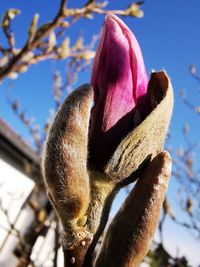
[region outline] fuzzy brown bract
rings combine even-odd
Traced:
[[[90,156],[89,135],[91,110],[93,103],[93,92],[90,84],[83,85],[69,95],[58,111],[50,129],[46,145],[43,163],[43,172],[48,195],[61,221],[63,227],[62,242],[65,258],[65,266],[79,267],[84,266],[90,267],[117,266],[121,267],[136,266],[141,262],[147,252],[156,227],[169,180],[171,168],[171,162],[169,154],[162,151],[171,116],[173,105],[173,93],[170,81],[166,73],[162,71],[157,73],[152,73],[148,90],[148,96],[151,102],[152,109],[148,116],[133,129],[119,144],[111,158],[102,169],[96,168],[94,160],[90,165]],[[103,232],[107,222],[112,201],[117,193],[123,186],[136,180],[139,179],[135,187],[114,219],[106,233],[99,256],[94,264],[94,251],[97,243]],[[116,257],[116,261],[112,261],[116,252],[123,257]],[[122,242],[123,246],[118,244]]]

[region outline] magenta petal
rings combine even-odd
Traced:
[[[94,62],[91,82],[94,90],[95,104],[93,110],[92,109],[90,136],[91,140],[91,156],[93,161],[97,164],[103,166],[111,156],[117,146],[121,140],[133,127],[133,114],[136,108],[140,110],[145,108],[145,106],[140,107],[139,103],[142,96],[146,95],[148,80],[139,44],[131,31],[119,18],[113,15],[108,15],[105,22],[99,46],[97,50]]]

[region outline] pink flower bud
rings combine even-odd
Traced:
[[[146,95],[147,91],[148,78],[146,72],[141,51],[138,43],[135,37],[129,28],[115,15],[107,15],[101,37],[100,43],[98,47],[94,61],[91,83],[94,91],[94,106],[91,115],[90,142],[90,157],[92,162],[95,163],[95,167],[102,168],[110,158],[121,140],[136,126],[135,119],[136,113],[142,120],[149,113],[149,106]]]

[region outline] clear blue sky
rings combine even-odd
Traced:
[[[186,108],[180,99],[179,94],[180,89],[184,89],[192,102],[198,104],[199,96],[196,92],[198,85],[190,76],[188,69],[189,64],[193,62],[200,70],[200,0],[185,1],[179,0],[174,1],[146,0],[143,9],[145,13],[144,18],[140,19],[130,18],[124,18],[125,23],[130,27],[135,34],[141,46],[148,74],[152,69],[159,70],[164,68],[168,73],[171,78],[175,94],[175,102],[174,113],[171,124],[172,146],[177,147],[183,143],[183,138],[181,132],[183,124],[187,121],[190,125],[190,137],[197,141],[200,135],[199,118]],[[52,63],[51,61],[46,61],[30,68],[28,72],[22,75],[16,80],[12,82],[12,93],[13,97],[19,98],[22,106],[27,110],[28,114],[36,116],[38,123],[42,126],[49,113],[49,109],[53,106],[51,91],[52,83],[52,71],[58,69],[64,73],[65,69],[65,62]],[[16,33],[17,46],[21,46],[24,42],[30,21],[35,13],[40,13],[40,24],[45,23],[53,18],[59,5],[59,0],[36,0],[32,1],[22,0],[18,1],[14,0],[0,0],[0,17],[9,8],[17,8],[22,11],[21,15],[17,16],[13,23],[13,27]],[[0,86],[0,116],[4,118],[17,132],[27,139],[29,134],[26,129],[15,116],[6,101],[7,90],[11,80],[5,80]],[[81,32],[84,34],[86,42],[89,42],[94,33],[99,33],[104,19],[104,16],[95,15],[94,20],[90,21],[85,19],[75,25],[67,32],[70,36],[73,42]],[[129,4],[129,0],[119,1],[110,0],[109,9],[119,9],[125,7]],[[80,75],[77,85],[90,81],[90,70]],[[86,1],[69,0],[69,6],[82,6]],[[0,34],[0,42],[3,42],[1,32]],[[175,186],[172,181],[171,186]]]
[[[199,0],[185,1],[178,0],[174,1],[147,0],[143,8],[145,15],[142,19],[127,18],[123,19],[134,32],[141,46],[143,53],[147,70],[149,74],[152,68],[158,70],[165,68],[172,80],[175,93],[175,109],[171,127],[174,138],[180,140],[180,134],[183,123],[189,121],[191,125],[191,134],[197,137],[200,133],[200,129],[194,129],[198,120],[197,116],[191,116],[192,112],[186,109],[179,98],[179,90],[184,88],[190,98],[196,102],[197,96],[195,93],[196,83],[190,76],[188,72],[188,67],[191,62],[198,66],[200,61],[200,55],[199,51],[200,43],[200,36],[199,32],[200,18],[199,14],[200,8],[200,4]],[[47,117],[49,108],[53,105],[51,94],[52,78],[52,70],[60,69],[64,74],[65,68],[65,62],[60,62],[55,64],[50,61],[46,61],[30,68],[28,73],[22,74],[17,80],[13,81],[13,95],[20,99],[22,106],[27,110],[30,115],[36,115],[39,124],[42,124]],[[22,11],[21,15],[17,16],[13,22],[13,27],[16,33],[17,47],[24,43],[29,24],[34,14],[39,12],[40,16],[40,23],[44,23],[52,19],[59,5],[59,0],[49,1],[45,0],[41,1],[37,0],[31,1],[22,0],[18,1],[10,0],[6,1],[0,0],[0,17],[9,7],[18,8]],[[103,21],[103,16],[96,15],[94,21],[86,20],[73,26],[68,32],[71,37],[72,41],[82,32],[85,36],[86,42],[91,40],[91,36],[95,33],[99,32]],[[5,102],[5,92],[10,82],[7,80],[1,85],[0,96],[1,103],[0,116],[4,117],[20,134],[27,137],[26,129],[16,119],[9,107]],[[126,7],[129,1],[110,1],[109,8],[119,8]],[[78,84],[84,83],[90,81],[90,71],[83,73],[80,77]],[[85,1],[68,1],[70,6],[81,6]],[[0,34],[1,42],[3,41]]]

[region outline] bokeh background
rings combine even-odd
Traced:
[[[173,160],[173,171],[167,197],[161,218],[160,229],[156,232],[152,253],[146,261],[147,266],[200,266],[199,250],[200,246],[200,211],[200,151],[199,147],[200,129],[200,78],[197,71],[200,66],[200,29],[200,4],[199,0],[183,1],[179,0],[171,1],[148,0],[137,5],[136,13],[121,17],[134,33],[140,43],[148,75],[153,70],[165,69],[170,77],[174,88],[175,100],[174,110],[169,133],[166,142],[166,149],[171,152]],[[51,22],[58,13],[60,1],[35,0],[29,1],[0,0],[0,14],[1,20],[0,37],[0,116],[4,131],[11,134],[12,143],[14,136],[20,143],[22,148],[27,146],[37,155],[41,153],[48,126],[59,105],[70,92],[80,85],[90,81],[92,61],[105,15],[105,10],[119,11],[123,14],[131,3],[127,0],[121,1],[108,1],[106,6],[99,6],[104,12],[92,12],[83,16],[66,18],[66,24],[55,28],[53,33],[42,39],[44,43],[39,47],[30,50],[23,69],[17,68],[4,76],[1,75],[4,69],[23,48],[29,38],[30,24],[35,14],[39,14],[37,29],[42,25]],[[1,186],[0,239],[0,266],[9,254],[9,249],[5,249],[6,240],[11,233],[9,229],[15,221],[28,197],[37,183],[31,175],[23,172],[17,174],[10,171],[9,167],[17,165],[6,162],[0,153],[1,164],[0,179]],[[7,31],[3,23],[6,12],[11,9],[18,9],[21,13],[10,19],[10,23]],[[45,212],[43,223],[49,222],[55,231],[57,225],[55,217],[47,212],[45,204],[41,211]],[[114,203],[111,216],[114,214],[127,194],[127,190],[123,190],[118,196]],[[67,3],[67,8],[82,8],[87,2],[75,0]],[[40,259],[37,264],[29,266],[53,266],[52,259],[48,261],[49,265]],[[23,253],[15,253],[15,258],[23,259]],[[36,259],[36,251],[28,256]],[[45,234],[42,241],[37,241],[45,246]],[[15,218],[9,224],[8,216]],[[9,212],[5,210],[16,203]],[[38,202],[37,211],[41,210]],[[36,54],[35,61],[30,62]],[[19,192],[23,191],[21,200]],[[162,250],[158,249],[162,242]],[[54,232],[52,239],[57,237]],[[16,43],[12,44],[13,37]],[[15,265],[1,265],[5,266],[17,266]],[[16,214],[12,215],[14,209]],[[13,259],[12,264],[16,264]],[[28,264],[32,264],[30,260]]]

